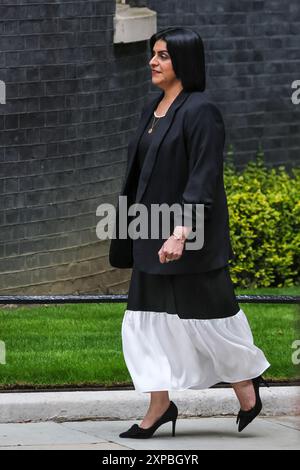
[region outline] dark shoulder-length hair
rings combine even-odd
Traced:
[[[167,49],[171,59],[173,68],[177,78],[181,80],[184,91],[204,91],[206,86],[205,71],[205,58],[203,42],[199,34],[192,29],[179,27],[174,27],[162,30],[152,35],[149,41],[150,45],[151,55],[152,56],[155,42],[161,39],[167,43]]]

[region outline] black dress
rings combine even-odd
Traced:
[[[150,274],[133,268],[128,295],[128,301],[122,324],[122,339],[124,358],[136,390],[142,392],[165,390],[178,390],[207,388],[219,382],[236,382],[260,375],[269,365],[262,351],[255,346],[247,319],[236,299],[228,265],[215,270],[194,274],[180,274],[170,275]],[[137,183],[152,134],[147,133],[153,118],[152,116],[139,143],[135,179]],[[137,185],[131,197],[134,199]],[[153,131],[160,124],[158,120]]]

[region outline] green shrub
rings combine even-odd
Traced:
[[[237,170],[233,162],[232,146],[229,151],[224,170],[224,180],[227,196],[230,221],[230,229],[232,245],[235,257],[230,263],[230,271],[233,282],[240,287],[283,287],[296,285],[299,281],[300,249],[300,233],[299,229],[300,211],[300,168],[293,168],[289,174],[283,165],[273,169],[265,166],[263,153],[259,151],[255,160],[248,163],[244,169]]]

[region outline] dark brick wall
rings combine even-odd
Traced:
[[[300,145],[300,106],[293,105],[291,101],[291,85],[294,80],[300,79],[300,5],[299,0],[172,0],[130,0],[131,5],[146,5],[158,12],[158,30],[171,26],[184,26],[194,28],[200,33],[205,45],[207,69],[207,88],[213,99],[217,102],[224,114],[227,132],[227,145],[233,144],[236,154],[236,161],[239,166],[252,159],[260,142],[264,150],[267,163],[271,165],[285,164],[289,167],[299,163]]]
[[[128,141],[136,127],[142,105],[149,94],[160,92],[152,86],[148,63],[149,55],[146,42],[113,45],[113,19],[115,8],[115,0],[76,1],[53,0],[1,0],[0,5],[0,78],[7,84],[7,105],[0,105],[0,293],[33,293],[120,292],[128,286],[129,270],[113,270],[107,262],[108,243],[100,242],[96,236],[96,207],[103,202],[115,203],[124,173]],[[298,0],[213,0],[130,0],[130,5],[147,6],[158,12],[158,29],[173,25],[185,25],[197,29],[203,37],[206,49],[208,91],[223,111],[227,130],[227,145],[234,144],[237,162],[240,166],[253,157],[260,142],[265,151],[267,163],[293,165],[299,160],[300,134],[299,106],[291,103],[291,83],[299,77],[299,48],[300,18]]]
[[[128,280],[128,272],[113,270],[107,260],[108,242],[99,242],[95,229],[99,219],[96,215],[96,207],[103,202],[115,202],[124,172],[128,139],[136,127],[142,103],[149,87],[144,65],[145,43],[113,46],[113,18],[115,11],[115,2],[111,0],[85,1],[36,1],[31,3],[24,0],[0,2],[0,79],[7,83],[7,103],[0,108],[0,293],[37,293],[108,292],[122,289],[122,281]]]

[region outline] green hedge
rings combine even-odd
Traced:
[[[297,285],[299,281],[300,249],[300,232],[299,228],[300,214],[300,168],[292,168],[289,175],[284,166],[269,168],[265,165],[263,152],[259,151],[254,162],[250,162],[241,170],[237,170],[233,162],[233,152],[230,148],[224,169],[224,180],[227,196],[230,220],[230,229],[232,245],[235,257],[230,263],[230,272],[234,284],[240,287],[281,287]]]

